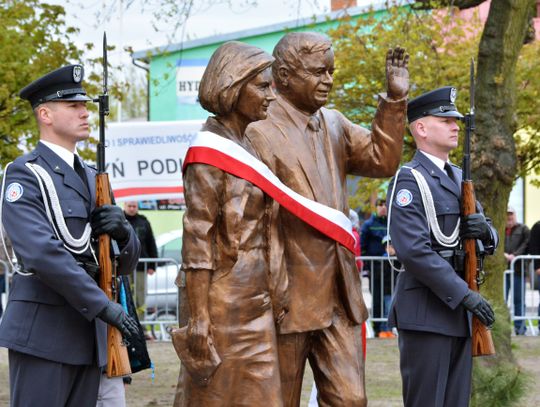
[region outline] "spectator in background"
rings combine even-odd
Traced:
[[[395,286],[397,278],[397,271],[392,269],[391,263],[389,261],[385,261],[383,265],[383,316],[387,319],[390,308],[393,290]],[[390,236],[386,235],[382,240],[385,251],[383,256],[388,257],[396,256],[395,250],[391,243]],[[385,323],[384,331],[379,332],[379,337],[384,338],[394,338],[395,336]],[[401,269],[401,264],[398,260],[394,260],[393,264],[396,269]]]
[[[158,253],[155,238],[149,221],[146,217],[138,213],[138,201],[126,201],[124,204],[124,212],[126,218],[133,228],[140,241],[141,247],[141,251],[140,258],[158,258]],[[156,266],[154,262],[145,264],[139,262],[137,266],[137,271],[135,281],[135,303],[139,319],[143,319],[145,310],[146,282],[145,270],[148,275],[152,275],[155,271]]]
[[[356,263],[359,273],[362,269],[362,262],[359,258],[361,255],[361,244],[359,232],[359,216],[354,210],[350,209],[349,212],[349,218],[351,222],[353,227],[352,231],[355,238],[355,245],[354,247],[355,251]]]
[[[529,244],[529,254],[534,255],[540,255],[540,221],[537,221],[532,227],[530,231]],[[534,260],[534,264],[533,266],[535,271],[534,288],[540,291],[540,260]],[[538,314],[540,317],[540,305],[539,303]],[[533,282],[530,283],[533,284]]]
[[[507,212],[507,219],[505,233],[504,255],[509,269],[513,259],[517,256],[527,254],[530,232],[527,226],[517,222],[516,212],[514,208],[509,206]],[[514,316],[523,316],[525,313],[524,295],[525,285],[526,269],[523,262],[517,261],[514,266],[514,288],[513,292],[514,298]],[[527,329],[523,320],[514,322],[516,335],[524,335]],[[510,279],[506,277],[507,295],[510,285]]]
[[[361,250],[362,256],[382,256],[386,253],[382,240],[387,234],[387,214],[386,201],[383,197],[376,200],[376,211],[362,226],[360,240],[362,245]],[[383,269],[381,261],[365,261],[364,267],[368,273],[373,302],[372,303],[372,318],[383,318],[383,299],[381,295],[383,279]],[[380,332],[386,331],[386,324],[379,321],[373,323],[374,334],[378,337]]]

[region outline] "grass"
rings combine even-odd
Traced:
[[[155,365],[155,379],[151,380],[151,371],[147,370],[134,375],[132,385],[128,386],[126,392],[128,407],[135,407],[171,406],[174,398],[179,368],[179,363],[171,343],[159,342],[150,342],[148,346],[151,357]],[[369,339],[367,344],[366,377],[366,387],[370,407],[395,407],[402,406],[397,341],[393,339]],[[514,353],[521,367],[533,376],[532,383],[540,383],[540,337],[519,336],[513,337]],[[9,401],[7,350],[0,348],[0,405],[8,405]],[[311,370],[307,367],[304,379],[301,406],[305,407],[308,403],[313,381]],[[529,406],[540,406],[540,395],[535,387],[531,387],[526,396],[518,405]]]

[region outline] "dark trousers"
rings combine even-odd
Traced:
[[[372,297],[372,318],[387,318],[389,310],[392,291],[397,278],[397,273],[393,271],[386,260],[382,261],[374,261],[371,266],[369,277],[370,281],[370,286]],[[378,321],[374,321],[373,325],[374,332],[377,336],[380,332],[390,330],[386,322]]]
[[[469,406],[471,387],[472,360],[471,337],[452,337],[434,333],[404,330],[399,330],[400,367],[402,379],[404,407],[465,407]]]
[[[513,294],[514,316],[525,316],[525,297],[526,275],[525,271],[522,268],[520,262],[516,262],[516,270],[513,275],[513,281],[514,285],[513,290]],[[524,335],[526,332],[526,325],[524,320],[518,320],[513,322],[516,335]],[[508,296],[511,285],[510,275],[506,275],[506,299]]]
[[[38,406],[59,407],[95,407],[97,399],[100,377],[100,370],[97,366],[83,365],[71,365],[59,363],[11,350],[9,350],[9,367],[11,402],[12,407],[34,407]]]
[[[299,406],[306,360],[308,359],[313,372],[318,392],[317,402],[320,407],[365,407],[367,403],[364,384],[364,361],[362,349],[361,326],[353,326],[342,313],[334,315],[332,326],[316,331],[278,335],[278,350],[280,366],[280,372],[283,395],[283,407],[295,407]]]

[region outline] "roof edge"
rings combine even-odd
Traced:
[[[322,23],[328,19],[335,20],[346,15],[353,16],[364,14],[371,10],[377,11],[386,8],[387,0],[378,0],[367,6],[360,6],[343,9],[328,13],[277,23],[271,25],[243,30],[234,32],[214,35],[198,39],[190,40],[184,42],[155,47],[137,51],[132,54],[132,59],[148,61],[151,57],[165,53],[171,53],[212,44],[267,34],[287,29]]]

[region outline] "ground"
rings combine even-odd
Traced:
[[[148,342],[149,352],[155,365],[155,376],[152,380],[150,369],[134,375],[132,384],[127,389],[127,406],[132,407],[172,406],[178,373],[179,365],[175,352],[170,342]],[[396,339],[368,339],[368,354],[366,366],[366,386],[370,407],[396,407],[401,406],[401,387],[399,373],[397,343]],[[528,336],[513,337],[514,351],[521,366],[532,375],[531,384],[540,383],[540,337]],[[0,349],[0,406],[7,406],[9,398],[7,355],[6,349]],[[311,371],[307,370],[305,377],[302,399],[302,407],[307,406],[311,389],[312,381]],[[520,403],[524,406],[540,406],[540,395],[536,389],[531,387],[527,398]]]

